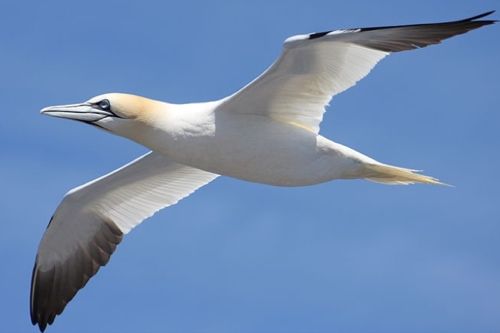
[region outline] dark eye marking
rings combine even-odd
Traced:
[[[103,100],[96,102],[90,103],[93,107],[104,111],[111,111],[111,104],[109,100],[107,99],[103,99]]]
[[[113,117],[120,118],[124,119],[111,110],[111,104],[109,100],[108,99],[104,99],[98,102],[91,103],[92,106],[103,111],[109,112]]]
[[[111,109],[111,104],[109,100],[108,99],[104,99],[102,100],[96,104],[100,109],[106,111],[110,111]]]

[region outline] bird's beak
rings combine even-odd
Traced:
[[[51,106],[44,108],[39,112],[42,114],[57,117],[70,119],[87,122],[94,122],[105,118],[110,116],[114,116],[114,114],[110,112],[97,108],[89,103],[83,103],[79,104],[74,104],[55,106]]]

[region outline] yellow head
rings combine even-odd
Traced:
[[[107,130],[119,135],[127,137],[136,140],[136,135],[143,131],[144,127],[151,126],[158,119],[164,116],[169,104],[142,97],[128,94],[118,93],[109,93],[94,97],[82,103],[47,107],[41,110],[42,114],[84,122]]]

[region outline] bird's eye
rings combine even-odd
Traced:
[[[99,108],[103,110],[108,111],[111,109],[111,105],[109,101],[110,100],[105,99],[103,100],[98,103]]]

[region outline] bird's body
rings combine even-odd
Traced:
[[[62,312],[66,305],[108,259],[126,233],[159,210],[174,204],[194,191],[222,175],[259,183],[282,186],[300,186],[316,184],[336,179],[365,179],[388,184],[441,183],[434,178],[423,175],[414,170],[384,164],[343,145],[333,142],[318,133],[326,106],[333,96],[347,89],[368,74],[379,61],[391,53],[437,44],[442,40],[496,22],[492,20],[479,20],[490,12],[463,20],[450,22],[389,27],[348,29],[294,36],[286,40],[282,54],[262,75],[231,96],[213,102],[184,104],[171,104],[133,95],[112,93],[97,96],[83,103],[44,108],[41,113],[88,123],[146,146],[153,151],[112,172],[68,192],[54,214],[40,244],[33,272],[30,304],[32,322],[43,330]]]
[[[155,127],[145,126],[140,130],[134,129],[132,133],[128,133],[135,141],[180,163],[218,174],[255,182],[281,186],[301,186],[315,184],[335,179],[348,178],[355,178],[362,175],[360,168],[363,163],[376,163],[375,161],[349,148],[336,143],[301,126],[273,119],[265,116],[245,113],[216,111],[223,102],[210,102],[178,105],[153,101],[159,116],[154,117]],[[98,98],[111,98],[109,94]]]

